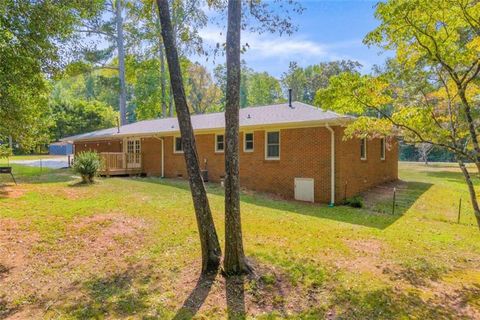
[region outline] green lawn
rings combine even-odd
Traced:
[[[408,164],[400,164],[401,183],[394,185],[398,188],[396,214],[391,214],[393,184],[366,194],[367,208],[360,209],[338,206],[334,208],[280,200],[249,192],[242,195],[242,215],[246,253],[256,271],[253,276],[226,280],[219,275],[212,279],[198,279],[200,258],[196,225],[188,185],[185,181],[150,178],[119,178],[101,179],[93,186],[82,186],[70,170],[50,170],[13,166],[20,185],[14,186],[6,175],[0,178],[0,240],[0,318],[94,319],[109,318],[154,319],[240,319],[244,318],[267,319],[465,319],[480,318],[480,233],[476,227],[461,174],[452,166]],[[219,234],[223,242],[223,191],[218,185],[208,185],[211,205]],[[462,202],[461,221],[457,223],[459,198]]]

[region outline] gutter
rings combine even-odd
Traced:
[[[333,207],[335,204],[335,134],[334,130],[330,127],[328,123],[324,126],[330,131],[331,135],[331,188],[330,205],[328,206]]]

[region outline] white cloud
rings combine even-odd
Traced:
[[[287,70],[289,62],[294,61],[298,62],[300,66],[305,66],[323,61],[328,61],[344,59],[360,60],[352,57],[344,51],[353,52],[363,45],[361,40],[350,40],[328,43],[323,43],[312,40],[298,33],[291,36],[282,36],[267,34],[259,34],[246,31],[242,31],[242,45],[248,44],[247,50],[242,56],[249,66],[258,71],[267,71],[275,76],[280,77],[283,72]],[[214,47],[217,43],[221,45],[225,43],[226,39],[226,31],[219,28],[208,27],[200,31],[200,35],[206,44]],[[218,55],[215,63],[220,63],[225,59]],[[212,62],[202,61],[208,65]]]
[[[319,60],[328,60],[341,58],[335,52],[336,49],[341,49],[351,47],[356,47],[362,45],[361,40],[355,40],[332,43],[320,43],[305,38],[297,34],[293,36],[277,36],[269,34],[260,34],[244,31],[242,34],[242,44],[248,46],[245,56],[248,60],[257,60],[267,58],[288,58],[292,60],[312,59]],[[226,35],[226,31],[216,28],[207,28],[200,31],[200,35],[207,44],[213,45],[225,43]]]

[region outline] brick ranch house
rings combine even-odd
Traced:
[[[294,102],[258,107],[249,107],[240,110],[240,176],[242,188],[279,195],[285,198],[324,203],[335,203],[372,187],[398,178],[398,150],[396,141],[387,146],[385,139],[344,139],[344,128],[353,118],[317,108],[300,102]],[[183,154],[178,122],[175,117],[143,121],[66,138],[61,140],[73,142],[75,154],[87,150],[92,150],[100,153],[105,163],[101,173],[109,176],[119,174],[143,174],[171,178],[186,178],[187,174]],[[224,113],[199,114],[191,117],[196,139],[201,168],[207,173],[210,181],[219,182],[224,176]]]

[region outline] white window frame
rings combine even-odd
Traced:
[[[268,130],[270,131],[265,131],[265,139],[264,143],[265,147],[265,160],[280,160],[281,152],[281,131],[279,130]],[[278,141],[279,151],[278,157],[269,157],[268,154],[268,133],[271,133],[274,132],[278,133],[278,137],[279,137]]]
[[[215,153],[224,153],[225,149],[225,135],[223,134],[215,134],[215,141],[214,139],[215,145]],[[223,150],[219,149],[218,148],[218,140],[217,140],[219,136],[223,136]]]
[[[244,132],[243,138],[243,150],[245,153],[249,153],[254,151],[255,145],[255,141],[254,132]],[[252,139],[253,147],[252,149],[247,149],[246,146],[247,141],[246,140],[246,136],[247,134],[251,134],[252,135]]]
[[[181,136],[174,136],[173,139],[173,153],[178,154],[183,154],[184,152],[183,147],[184,149],[183,142],[182,142],[181,146],[182,144],[182,150],[177,150],[176,147],[176,140],[177,138],[181,139]]]
[[[367,160],[367,149],[368,151],[367,144],[367,138],[362,138],[360,142],[360,148],[361,146],[360,153],[360,160]],[[362,156],[362,141],[364,141],[364,146],[363,144],[364,148],[364,156]]]
[[[386,156],[386,143],[385,138],[381,138],[380,141],[381,152],[380,157],[381,160],[385,160]]]

